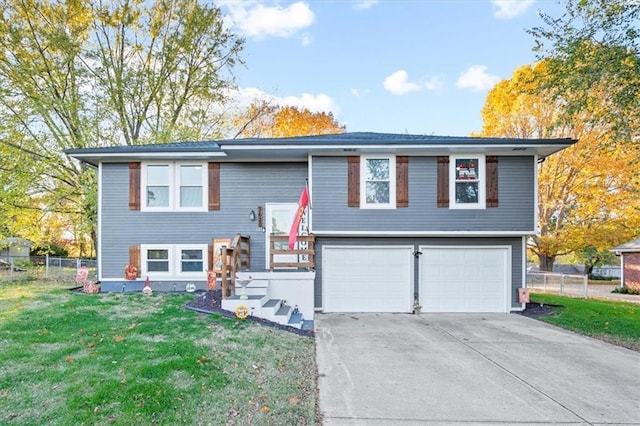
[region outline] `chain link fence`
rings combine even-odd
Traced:
[[[0,281],[40,281],[75,282],[78,271],[81,267],[87,268],[88,272],[88,280],[97,281],[97,261],[93,259],[67,258],[44,256],[32,256],[30,257],[10,257],[0,258]]]
[[[561,295],[568,295],[588,297],[588,275],[574,275],[546,272],[527,272],[526,279],[526,286],[530,291],[534,291],[548,293],[553,293]]]

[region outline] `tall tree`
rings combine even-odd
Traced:
[[[535,38],[535,47],[540,59],[545,59],[550,69],[544,87],[553,89],[554,93],[566,104],[565,117],[568,121],[582,110],[595,102],[603,102],[602,98],[590,89],[595,86],[607,94],[606,101],[608,107],[593,111],[592,119],[611,126],[615,137],[632,142],[640,133],[640,122],[637,117],[640,110],[640,29],[637,24],[640,17],[640,2],[624,0],[566,0],[566,12],[559,18],[540,12],[544,25],[528,30]]]
[[[73,217],[86,232],[94,231],[96,216],[96,173],[64,156],[63,149],[122,144],[136,144],[147,141],[185,140],[219,136],[217,125],[224,95],[233,84],[232,68],[239,62],[243,41],[225,29],[220,9],[192,0],[160,0],[153,2],[138,0],[0,0],[0,150],[3,156],[0,165],[0,203],[23,209],[37,209]]]
[[[291,106],[275,106],[265,102],[254,102],[248,106],[246,110],[238,114],[234,119],[234,124],[239,128],[235,137],[268,137],[272,138],[344,133],[347,127],[339,124],[331,113],[320,112],[314,113],[305,108],[301,109]]]
[[[628,239],[640,229],[640,217],[637,213],[640,203],[637,194],[640,187],[636,166],[640,153],[637,146],[614,139],[613,127],[592,119],[594,107],[573,115],[571,123],[562,121],[565,104],[552,93],[540,89],[548,77],[549,69],[545,61],[532,66],[524,66],[515,71],[511,79],[499,82],[490,92],[482,112],[484,125],[481,136],[533,138],[572,138],[580,140],[575,145],[547,158],[539,165],[538,192],[539,234],[531,239],[530,248],[538,257],[541,270],[551,270],[557,256],[589,248],[602,251]],[[604,98],[606,94],[597,87],[592,87],[590,96]]]

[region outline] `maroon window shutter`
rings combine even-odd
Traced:
[[[216,163],[208,162],[208,211],[216,210],[220,210],[220,163]]]
[[[140,190],[141,182],[140,178],[141,174],[141,162],[129,162],[129,210],[140,210],[141,206]]]
[[[449,208],[449,156],[437,156],[437,207],[442,208]]]
[[[360,156],[348,156],[348,207],[360,207]]]
[[[136,268],[137,272],[137,277],[141,276],[140,268],[141,264],[141,261],[140,246],[136,245],[134,246],[130,246],[129,249],[129,265],[133,266]]]
[[[213,271],[214,267],[214,248],[213,244],[209,244],[208,247],[208,255],[207,270],[209,271]]]
[[[498,207],[498,156],[486,156],[486,207]]]
[[[408,207],[409,203],[408,196],[408,156],[396,156],[396,207]]]

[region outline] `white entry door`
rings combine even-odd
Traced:
[[[269,236],[274,235],[288,235],[295,215],[298,209],[298,203],[267,203],[265,206],[265,229],[266,239],[265,243],[266,257],[265,256],[266,269],[269,269],[270,249],[270,243]],[[274,259],[275,262],[293,262],[297,261],[297,255],[277,255]],[[281,242],[278,248],[288,248],[288,242]]]

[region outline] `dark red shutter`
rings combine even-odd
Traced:
[[[396,207],[402,208],[403,207],[408,207],[409,203],[408,184],[408,156],[396,156]]]
[[[348,156],[348,207],[360,207],[360,156]]]
[[[220,210],[220,163],[216,163],[208,162],[208,211],[216,210]]]
[[[140,178],[141,174],[141,162],[129,162],[129,210],[140,210],[141,206],[140,190],[141,184]]]
[[[486,156],[486,207],[498,207],[498,156]]]
[[[134,246],[130,246],[129,249],[129,265],[131,265],[135,267],[137,271],[137,277],[141,276],[140,268],[141,264],[141,259],[140,246],[136,245]]]
[[[442,208],[449,208],[449,156],[437,156],[437,207]]]
[[[208,254],[207,271],[213,271],[214,267],[214,248],[213,244],[209,244],[208,247]]]

